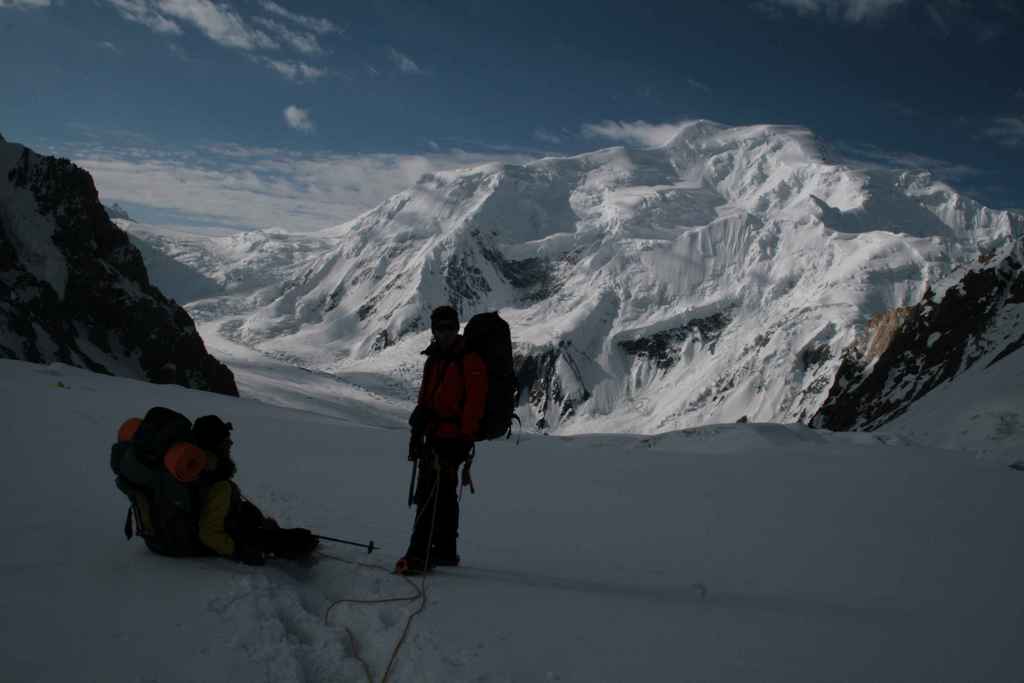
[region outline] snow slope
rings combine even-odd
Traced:
[[[875,314],[917,302],[931,282],[1024,231],[1024,216],[985,208],[923,172],[858,168],[837,158],[806,129],[787,126],[727,127],[704,120],[685,124],[665,146],[652,149],[610,148],[570,158],[547,158],[523,165],[488,165],[424,176],[415,186],[348,223],[320,233],[294,238],[257,233],[243,239],[263,240],[275,266],[249,297],[215,296],[188,304],[196,318],[218,323],[218,335],[299,365],[344,376],[416,377],[429,310],[440,303],[453,302],[464,316],[497,308],[512,323],[526,399],[521,411],[530,426],[562,434],[598,431],[654,432],[742,418],[786,422],[805,419],[820,407],[845,349]],[[226,257],[198,269],[214,279],[235,261]],[[277,257],[292,239],[301,240],[294,267]],[[409,382],[397,387],[395,398],[406,399],[415,387]]]
[[[799,426],[733,423],[660,435],[534,436],[482,446],[475,469],[479,493],[463,497],[462,566],[429,577],[427,606],[399,654],[392,680],[401,681],[835,681],[1017,681],[1024,666],[1019,634],[1024,617],[1024,546],[1017,542],[1024,515],[1020,502],[1024,474],[950,453],[909,446],[891,435],[822,433]],[[195,417],[214,411],[233,422],[242,490],[281,521],[382,546],[378,555],[331,547],[337,557],[390,564],[403,550],[412,516],[406,504],[405,430],[361,426],[361,414],[347,420],[206,393],[93,374],[75,368],[0,361],[0,407],[6,419],[0,499],[0,529],[4,536],[0,673],[10,681],[234,681],[275,683],[366,680],[363,663],[378,682],[413,604],[337,605],[324,620],[330,603],[344,597],[367,599],[408,595],[410,586],[382,572],[326,559],[309,570],[275,562],[257,569],[215,559],[160,559],[120,534],[126,508],[105,460],[119,421],[160,403]]]
[[[992,366],[976,368],[953,381],[942,385],[912,404],[905,413],[880,429],[880,433],[898,435],[914,441],[974,455],[980,458],[1006,463],[1024,460],[1024,353],[1017,352]]]

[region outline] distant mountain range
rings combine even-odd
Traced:
[[[348,223],[311,235],[262,230],[219,238],[184,235],[119,221],[148,252],[155,283],[183,302],[199,320],[219,321],[219,334],[287,361],[350,378],[388,376],[399,394],[413,393],[431,307],[452,302],[465,320],[475,312],[499,309],[512,325],[522,389],[521,415],[541,429],[560,432],[605,431],[655,432],[726,420],[810,421],[823,407],[844,401],[834,380],[869,372],[854,353],[881,323],[894,337],[905,312],[978,263],[1005,260],[1024,231],[1024,215],[982,206],[924,171],[868,169],[839,159],[804,128],[776,126],[731,128],[704,120],[686,124],[662,147],[641,150],[616,147],[568,158],[547,158],[523,165],[494,164],[425,176],[414,186]],[[814,422],[840,425],[823,413]]]
[[[43,363],[61,362],[99,372],[235,395],[239,394],[231,370],[208,354],[189,314],[150,283],[142,256],[123,231],[113,224],[100,202],[90,175],[67,160],[42,156],[0,137],[0,357]]]

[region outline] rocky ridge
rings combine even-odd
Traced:
[[[874,430],[904,414],[912,404],[939,386],[953,381],[976,366],[990,368],[1024,347],[1024,240],[1019,239],[993,253],[983,255],[974,263],[927,290],[918,304],[884,313],[872,319],[863,337],[845,351],[834,382],[823,405],[811,421],[811,425],[836,430]]]
[[[0,140],[0,356],[40,363],[60,362],[104,373],[235,395],[239,394],[231,370],[208,354],[188,312],[151,285],[141,254],[105,213],[90,175],[67,160],[37,155],[26,147]]]

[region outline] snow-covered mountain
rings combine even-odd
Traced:
[[[876,315],[917,303],[928,288],[958,267],[1024,233],[1024,216],[986,208],[924,172],[860,168],[837,158],[806,129],[782,126],[727,127],[704,120],[683,125],[669,143],[654,149],[611,148],[569,158],[547,158],[523,165],[489,165],[423,176],[416,185],[352,221],[311,237],[261,233],[229,239],[255,241],[270,252],[275,280],[241,278],[256,285],[245,297],[221,296],[193,302],[189,309],[200,319],[224,318],[218,330],[227,338],[312,368],[356,378],[383,374],[409,379],[402,390],[411,393],[431,307],[448,301],[458,307],[464,319],[478,311],[498,309],[512,324],[526,411],[538,427],[560,431],[654,431],[740,419],[786,421],[809,419],[823,403],[846,350]],[[209,266],[193,259],[203,274],[240,272],[230,259]],[[293,265],[281,257],[296,239]]]
[[[141,253],[131,245],[128,236],[111,222],[99,201],[90,175],[66,160],[37,155],[21,145],[8,143],[0,136],[0,357],[45,363],[58,361],[100,372],[238,395],[232,372],[209,354],[187,312],[150,284]]]
[[[1024,347],[1024,240],[1018,239],[930,287],[917,305],[890,311],[871,319],[863,336],[845,352],[834,384],[824,404],[812,421],[813,425],[836,430],[874,430],[905,413],[915,402],[936,388],[959,378],[966,373],[991,368]]]
[[[306,263],[338,246],[336,238],[290,233],[274,229],[234,233],[215,237],[172,229],[145,225],[119,219],[114,222],[131,235],[133,242],[143,254],[152,282],[170,296],[181,302],[194,302],[189,308],[196,317],[203,320],[239,312],[251,312],[273,301],[281,284],[294,278]],[[201,305],[194,303],[201,300],[210,300]]]

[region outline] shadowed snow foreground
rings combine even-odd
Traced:
[[[1011,681],[1024,670],[1018,632],[1024,622],[1023,473],[948,452],[907,446],[896,436],[824,433],[796,426],[747,424],[715,426],[651,437],[596,435],[483,444],[474,467],[479,493],[463,497],[462,568],[441,570],[427,579],[428,603],[400,653],[393,681]],[[366,681],[363,662],[378,681],[413,605],[336,606],[325,625],[325,611],[339,597],[384,598],[409,594],[400,578],[327,559],[308,569],[276,561],[257,569],[217,559],[171,560],[150,555],[139,541],[125,542],[121,531],[127,504],[113,484],[106,453],[121,420],[162,404],[194,417],[213,412],[233,422],[241,490],[282,522],[381,546],[378,555],[331,548],[338,557],[390,564],[403,552],[411,519],[405,500],[408,470],[404,429],[361,426],[358,414],[347,420],[169,386],[156,386],[70,368],[0,361],[0,393],[5,420],[4,477],[0,479],[0,523],[7,549],[0,561],[3,579],[0,672],[11,681]]]

